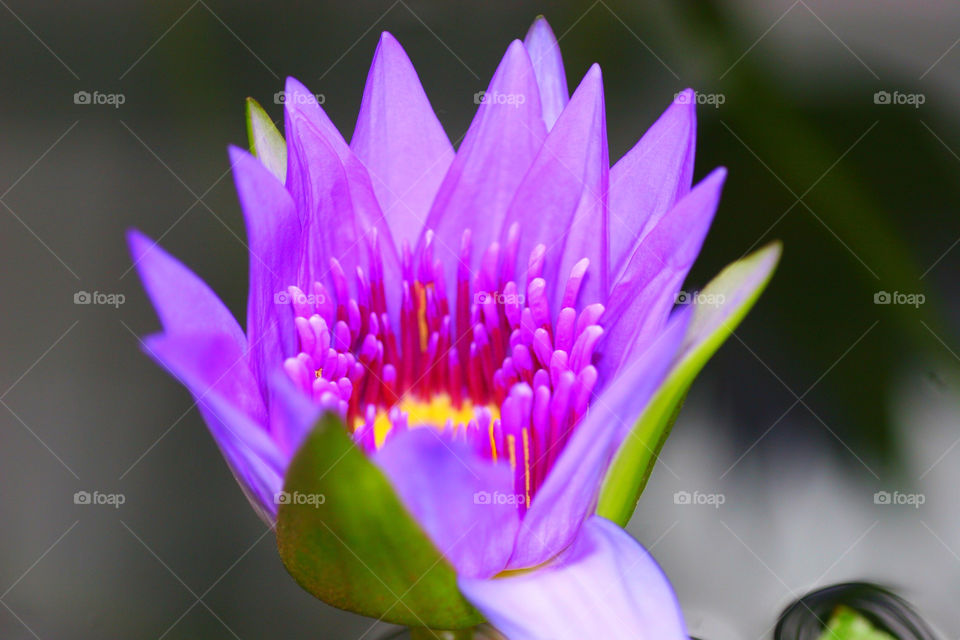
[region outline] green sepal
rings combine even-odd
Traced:
[[[768,283],[781,254],[781,244],[773,243],[742,259],[729,265],[702,290],[698,297],[713,302],[706,304],[696,304],[678,359],[619,448],[603,482],[597,509],[597,514],[623,526],[629,521],[665,441],[679,412],[691,384],[702,368],[742,320]]]
[[[877,628],[866,618],[850,607],[841,605],[836,608],[827,625],[820,636],[819,640],[896,640],[893,636]]]
[[[455,571],[401,503],[384,473],[356,447],[338,416],[329,413],[322,417],[295,455],[285,476],[284,491],[289,500],[279,502],[277,525],[279,555],[290,574],[307,591],[332,606],[396,624],[437,629],[460,629],[481,623],[484,617],[468,603],[458,590]]]
[[[285,182],[287,161],[287,153],[285,140],[267,113],[255,99],[248,97],[246,101],[246,117],[249,146],[252,153],[259,158],[265,167],[282,182]]]

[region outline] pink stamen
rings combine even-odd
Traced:
[[[382,258],[376,232],[367,237],[368,266],[356,269],[354,296],[343,268],[335,258],[329,261],[332,295],[322,282],[311,283],[309,295],[295,285],[288,288],[299,352],[282,364],[290,379],[324,408],[341,413],[359,445],[370,452],[408,428],[408,415],[401,407],[410,401],[428,404],[437,398],[447,398],[456,412],[466,407],[473,413],[458,424],[448,415],[433,427],[467,443],[485,458],[512,464],[519,509],[525,511],[588,407],[598,379],[592,362],[595,347],[604,331],[598,323],[604,306],[592,303],[577,310],[581,286],[588,273],[588,259],[575,263],[564,286],[558,316],[552,319],[544,274],[546,247],[538,244],[531,252],[520,284],[515,279],[520,232],[514,223],[500,243],[487,246],[475,275],[468,269],[473,251],[469,229],[462,235],[453,298],[448,297],[443,261],[434,258],[436,236],[428,231],[416,256],[406,244],[401,248],[402,277],[398,317],[392,323],[387,310]],[[379,434],[385,419],[390,429]]]

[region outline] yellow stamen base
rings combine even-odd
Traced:
[[[449,421],[455,430],[462,428],[475,417],[475,407],[469,399],[465,399],[459,408],[454,406],[448,394],[438,394],[427,400],[405,396],[394,408],[378,410],[374,424],[375,443],[378,448],[382,445],[393,426],[390,420],[389,413],[395,408],[407,415],[407,424],[410,428],[423,427],[431,427],[441,432]],[[493,404],[484,406],[491,413],[491,422],[500,418],[499,407]],[[364,422],[358,417],[354,428],[359,428]]]

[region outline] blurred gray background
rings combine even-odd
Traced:
[[[159,328],[127,256],[123,232],[137,226],[203,276],[241,318],[245,307],[247,260],[225,147],[246,142],[243,98],[253,95],[278,119],[282,111],[272,98],[291,74],[325,97],[325,108],[349,139],[379,32],[389,30],[404,44],[450,137],[458,141],[472,119],[474,93],[484,88],[506,46],[543,12],[561,39],[571,90],[594,60],[603,67],[612,160],[627,151],[678,91],[690,85],[714,101],[699,108],[697,178],[721,163],[731,169],[723,202],[689,287],[703,286],[722,266],[774,237],[785,241],[785,258],[769,292],[700,377],[630,527],[663,564],[681,597],[691,632],[708,640],[768,638],[779,609],[811,588],[854,577],[894,585],[949,637],[960,635],[960,519],[957,268],[960,264],[960,219],[956,214],[960,160],[960,5],[954,2],[612,2],[442,2],[290,3],[198,1],[59,3],[0,0],[0,293],[2,297],[0,385],[0,638],[378,638],[391,628],[330,608],[299,590],[276,557],[273,536],[248,508],[185,391],[141,353],[136,338]],[[121,506],[74,504],[77,491],[123,495]],[[81,291],[124,295],[120,306],[73,304]],[[874,304],[882,292],[923,297],[923,304]],[[682,491],[722,501],[719,507],[676,503]],[[98,95],[111,104],[77,104],[77,91]],[[884,491],[914,504],[882,504]]]

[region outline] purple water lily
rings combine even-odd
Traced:
[[[638,416],[695,340],[688,329],[693,306],[673,313],[677,294],[698,252],[717,206],[726,172],[720,168],[692,187],[695,129],[693,92],[683,92],[629,153],[609,168],[601,71],[593,65],[570,97],[556,39],[541,18],[523,41],[511,43],[487,90],[477,95],[478,112],[456,153],[436,118],[409,59],[391,35],[383,33],[370,70],[353,139],[348,145],[309,91],[293,78],[286,82],[284,113],[285,140],[255,111],[250,134],[256,156],[232,147],[230,155],[251,251],[246,333],[203,281],[138,232],[129,237],[135,263],[163,324],[163,333],[144,341],[149,353],[189,388],[234,473],[263,518],[274,522],[288,466],[322,410],[337,413],[357,446],[385,474],[401,502],[457,573],[461,592],[511,639],[585,637],[606,626],[603,637],[684,638],[682,618],[669,585],[647,553],[614,524],[594,514],[603,477]]]

